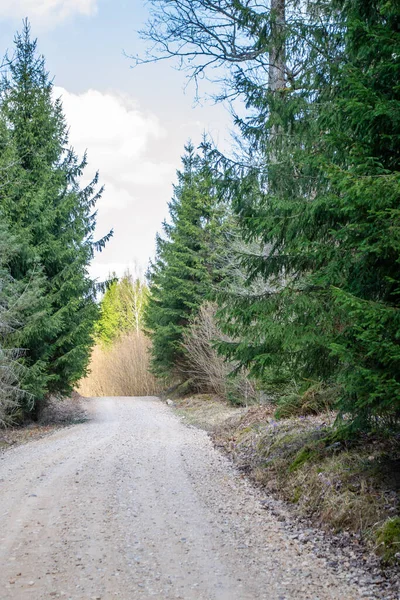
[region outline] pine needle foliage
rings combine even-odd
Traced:
[[[354,426],[362,427],[396,421],[400,415],[399,308],[399,271],[400,251],[398,231],[400,190],[398,141],[400,130],[399,112],[400,39],[399,34],[400,12],[395,2],[333,2],[323,8],[324,28],[310,22],[306,41],[308,68],[283,90],[264,94],[245,79],[240,80],[257,115],[242,125],[242,131],[252,145],[254,167],[228,169],[228,178],[245,239],[258,244],[258,252],[243,253],[242,261],[247,273],[247,294],[225,295],[225,331],[240,341],[224,348],[227,355],[247,366],[266,383],[310,380],[341,385],[337,405],[340,415],[348,415]]]
[[[29,321],[33,314],[32,307],[40,308],[41,298],[41,292],[43,288],[43,278],[39,267],[32,266],[29,283],[14,280],[10,272],[10,264],[15,256],[19,253],[20,249],[16,240],[10,233],[5,223],[0,221],[0,428],[14,423],[21,417],[21,409],[28,409],[32,407],[33,397],[21,388],[21,381],[24,375],[24,370],[19,361],[24,351],[17,347],[13,347],[8,344],[10,334],[31,325]]]
[[[82,187],[79,181],[87,164],[86,155],[80,160],[68,143],[68,129],[63,114],[61,101],[54,98],[53,84],[46,70],[44,59],[37,52],[37,42],[31,38],[29,24],[25,21],[22,33],[15,36],[15,54],[8,62],[9,67],[1,82],[0,111],[7,138],[5,142],[13,151],[12,167],[7,173],[1,172],[0,207],[2,215],[19,244],[21,249],[10,264],[10,275],[18,282],[28,281],[33,263],[40,265],[43,281],[40,312],[32,306],[31,327],[26,326],[16,332],[13,342],[25,349],[23,361],[26,368],[25,387],[39,400],[50,392],[68,393],[85,372],[92,344],[92,331],[98,312],[95,296],[95,282],[88,276],[88,266],[96,251],[103,248],[112,233],[99,240],[93,239],[96,220],[95,204],[101,195],[97,174],[89,185]]]
[[[220,265],[221,255],[220,250],[223,239],[226,222],[226,214],[210,161],[207,144],[198,155],[190,142],[185,148],[185,153],[182,159],[183,169],[177,173],[178,181],[174,188],[174,195],[169,205],[170,222],[163,222],[163,234],[157,236],[156,258],[149,268],[148,277],[150,288],[150,296],[145,315],[145,325],[152,341],[152,370],[159,378],[171,379],[185,377],[185,351],[182,345],[183,335],[202,303],[214,295],[214,286],[224,275]]]
[[[335,391],[338,413],[356,428],[398,423],[400,417],[399,222],[400,10],[398,0],[272,0],[264,5],[257,2],[191,0],[154,0],[150,2],[150,21],[142,36],[152,42],[148,55],[138,63],[171,57],[178,58],[178,63],[196,82],[206,74],[221,85],[219,99],[244,99],[246,117],[234,116],[241,131],[241,159],[219,157],[225,173],[225,183],[242,230],[241,271],[235,273],[228,287],[220,286],[220,323],[230,340],[220,344],[225,356],[249,368],[268,391],[300,390],[302,395],[313,387]],[[181,331],[166,331],[166,337],[179,339]]]
[[[340,359],[340,377],[344,390],[340,405],[343,411],[352,413],[357,421],[392,422],[400,419],[400,235],[400,155],[399,150],[400,128],[400,89],[397,83],[400,79],[400,9],[396,2],[370,1],[364,2],[340,3],[346,22],[346,62],[341,66],[335,90],[335,99],[326,117],[331,129],[326,137],[331,156],[327,171],[336,200],[335,212],[337,225],[334,237],[338,251],[334,254],[342,272],[342,281],[332,287],[333,301],[341,316],[341,333],[331,345],[332,350]]]

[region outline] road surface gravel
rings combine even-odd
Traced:
[[[91,421],[61,430],[44,438],[10,450],[0,455],[0,600],[63,598],[75,600],[145,600],[149,598],[195,600],[349,600],[374,598],[372,591],[353,587],[295,540],[291,539],[279,520],[262,507],[259,494],[212,445],[205,431],[184,425],[168,407],[156,398],[103,398],[90,401]]]

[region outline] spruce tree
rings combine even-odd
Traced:
[[[391,3],[337,2],[330,4],[326,19],[326,43],[319,46],[312,74],[297,81],[295,87],[272,97],[266,96],[264,109],[259,95],[259,120],[242,127],[255,149],[265,152],[266,172],[251,168],[232,181],[237,191],[235,204],[247,241],[259,240],[259,252],[243,256],[249,284],[263,283],[258,293],[234,299],[229,311],[227,329],[242,339],[225,351],[250,366],[262,377],[295,378],[306,387],[311,379],[339,386],[338,409],[359,425],[399,417],[398,294],[399,249],[397,235],[399,187],[397,150],[399,95],[392,83],[399,76],[399,12]],[[281,134],[274,140],[268,134],[275,125],[277,118]],[[335,42],[340,31],[343,43],[335,48]]]
[[[103,247],[109,235],[98,242],[94,241],[95,215],[94,207],[102,191],[96,191],[98,176],[87,186],[81,189],[79,180],[86,165],[86,156],[80,161],[68,144],[68,134],[60,100],[53,100],[53,85],[45,68],[44,58],[37,54],[37,42],[31,39],[27,21],[22,32],[15,37],[15,55],[9,62],[9,71],[2,81],[0,109],[16,154],[16,168],[15,179],[1,199],[0,209],[22,246],[23,252],[12,263],[12,276],[18,280],[26,279],[31,261],[40,263],[45,280],[43,295],[43,321],[40,327],[20,334],[19,344],[27,350],[25,360],[29,375],[26,383],[29,389],[39,399],[49,392],[66,392],[84,374],[92,341],[92,331],[97,312],[95,297],[95,283],[88,275],[88,265],[96,250]]]
[[[225,161],[227,180],[246,246],[241,257],[246,287],[241,278],[223,299],[223,320],[227,333],[238,341],[224,346],[228,355],[253,369],[267,385],[294,381],[304,388],[315,382],[338,389],[338,409],[359,424],[399,419],[398,223],[399,181],[398,149],[399,123],[399,7],[394,0],[337,0],[300,3],[289,0],[274,0],[266,4],[227,1],[220,3],[157,0],[151,3],[151,20],[143,35],[153,43],[147,60],[176,56],[194,80],[216,65],[219,82],[223,81],[222,97],[243,97],[247,111],[246,118],[237,118],[246,151],[240,161]],[[220,67],[226,67],[228,75],[222,78]]]
[[[155,374],[168,379],[184,377],[185,367],[185,354],[182,344],[183,335],[192,317],[198,310],[202,302],[214,295],[213,286],[221,276],[217,269],[218,241],[223,236],[224,220],[219,208],[219,192],[215,184],[206,147],[202,155],[196,154],[192,144],[187,144],[182,160],[183,170],[177,172],[178,182],[174,188],[174,196],[169,204],[170,222],[163,223],[163,235],[157,235],[157,249],[155,262],[151,265],[148,274],[150,286],[150,296],[145,315],[145,324],[152,340],[152,367]]]
[[[13,365],[17,368],[23,387],[39,394],[44,393],[47,379],[45,372],[45,362],[42,357],[31,351],[28,359],[27,347],[35,348],[37,332],[47,332],[49,327],[49,300],[46,294],[46,280],[37,254],[30,249],[26,239],[16,233],[13,222],[7,222],[7,208],[14,205],[16,190],[20,187],[22,179],[18,154],[13,136],[8,124],[0,110],[0,262],[2,267],[1,288],[1,298],[3,322],[1,343],[5,352],[15,354],[14,348],[19,348],[18,356],[19,362],[24,361],[26,368],[21,369],[14,359]],[[23,403],[25,409],[32,407],[31,396],[25,393],[24,399],[30,398],[28,403]]]
[[[367,2],[357,0],[351,3],[337,2],[346,24],[345,59],[338,70],[334,90],[334,100],[321,115],[321,122],[327,125],[326,146],[322,168],[326,169],[331,193],[325,196],[324,208],[331,225],[332,246],[330,262],[320,268],[320,278],[331,286],[333,299],[340,316],[340,331],[330,346],[340,361],[339,379],[343,387],[339,409],[352,414],[356,424],[380,423],[384,420],[394,421],[400,419],[400,295],[400,240],[399,236],[400,168],[399,138],[400,134],[400,89],[392,83],[400,80],[400,11],[396,3],[383,1]],[[333,276],[333,266],[340,275]]]
[[[27,375],[20,362],[24,352],[15,342],[18,338],[19,333],[23,331],[25,335],[32,329],[40,327],[42,319],[43,295],[44,279],[39,265],[32,264],[26,280],[18,281],[11,276],[11,269],[15,258],[21,256],[21,247],[4,222],[0,219],[0,427],[13,423],[21,417],[21,409],[28,411],[33,405],[34,397],[21,387],[22,380]],[[14,345],[10,345],[10,340],[14,340]]]

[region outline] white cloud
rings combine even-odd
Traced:
[[[177,164],[177,157],[168,152],[169,142],[165,131],[157,117],[140,109],[132,97],[115,93],[90,90],[82,94],[74,94],[56,86],[54,93],[55,97],[61,97],[66,118],[70,131],[70,143],[80,157],[87,149],[88,163],[82,183],[91,179],[96,170],[100,170],[100,182],[105,185],[105,191],[98,205],[98,228],[103,234],[110,228],[114,228],[115,234],[106,251],[97,258],[92,271],[102,278],[114,269],[120,274],[123,265],[136,260],[145,268],[149,257],[154,251],[154,238],[166,211],[166,204],[170,197]],[[166,157],[171,159],[171,163],[165,161]]]
[[[165,133],[158,120],[154,115],[144,113],[137,106],[132,98],[122,95],[91,90],[79,95],[70,93],[64,89],[56,87],[54,91],[56,97],[61,97],[68,124],[70,128],[70,142],[80,156],[88,149],[88,164],[87,173],[100,170],[101,180],[107,187],[100,205],[104,209],[113,210],[122,208],[135,203],[136,192],[134,188],[134,184],[156,185],[171,177],[172,166],[162,162],[157,164],[146,156],[150,142],[164,137]]]
[[[138,185],[146,185],[150,180],[153,186],[160,185],[174,181],[175,178],[176,166],[171,163],[161,161],[157,162],[149,160],[142,161],[140,170],[127,172],[121,176],[121,181]]]
[[[160,230],[163,219],[167,217],[167,204],[172,195],[172,184],[176,179],[176,169],[180,167],[180,157],[188,138],[194,138],[193,143],[200,142],[203,130],[209,128],[209,124],[185,120],[185,127],[181,128],[181,115],[170,116],[164,112],[163,122],[153,114],[141,108],[132,96],[120,93],[89,90],[81,94],[74,94],[62,88],[54,88],[55,97],[61,97],[67,122],[70,128],[70,142],[80,156],[88,150],[88,163],[82,183],[86,183],[94,174],[96,170],[100,170],[100,182],[105,184],[105,192],[98,204],[97,230],[99,238],[113,227],[114,235],[103,253],[97,255],[90,271],[102,280],[112,271],[122,274],[125,268],[136,261],[145,270],[150,257],[154,255],[156,232]]]
[[[97,7],[97,0],[0,0],[0,19],[21,19],[27,17],[34,24],[36,28],[45,28],[56,24],[76,14],[88,16],[96,13]]]
[[[55,87],[55,95],[60,96],[71,127],[71,137],[74,144],[80,149],[84,147],[90,147],[91,151],[102,152],[107,155],[107,159],[114,162],[134,160],[141,155],[150,136],[159,136],[163,133],[159,123],[154,116],[142,113],[131,99],[127,96],[90,90],[80,95],[72,94],[61,88]]]

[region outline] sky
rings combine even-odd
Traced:
[[[97,255],[91,267],[91,275],[103,281],[112,272],[122,275],[125,270],[144,272],[155,250],[155,237],[168,213],[167,207],[185,144],[190,138],[195,145],[200,144],[203,132],[207,132],[222,149],[228,145],[230,122],[228,111],[224,107],[205,100],[200,104],[195,102],[194,85],[187,85],[185,74],[177,70],[169,60],[132,68],[133,62],[126,55],[144,54],[145,45],[137,33],[148,18],[145,0],[0,0],[0,52],[12,51],[14,33],[21,29],[22,19],[26,17],[30,20],[33,37],[37,37],[39,52],[45,56],[47,69],[54,78],[54,93],[62,98],[65,115],[70,128],[70,142],[80,156],[87,149],[89,163],[82,182],[86,184],[99,169],[101,183],[105,185],[105,191],[98,205],[97,237],[101,237],[112,228],[115,234],[102,253]]]

